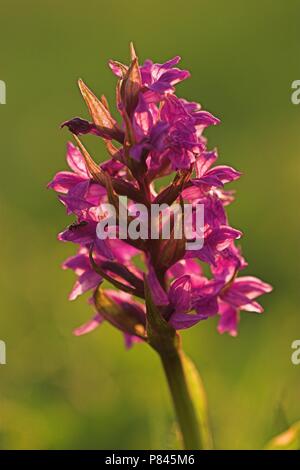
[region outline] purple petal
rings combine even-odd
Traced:
[[[209,195],[197,202],[204,204],[204,210],[205,224],[206,224],[213,229],[218,228],[221,226],[226,226],[227,220],[226,214],[222,203],[219,198],[214,195]]]
[[[223,183],[218,176],[219,175],[209,175],[208,173],[206,174],[200,178],[193,178],[195,179],[191,180],[192,184],[201,188],[204,185],[206,185],[210,187],[223,187]]]
[[[104,201],[102,201],[103,197],[107,195],[107,192],[105,188],[98,183],[89,180],[89,182],[85,196],[86,200],[94,206],[99,206],[99,204]]]
[[[116,176],[123,168],[124,170],[124,165],[123,163],[119,161],[114,159],[110,159],[100,165],[102,169],[108,173],[112,176]]]
[[[214,151],[207,152],[203,152],[199,158],[197,159],[195,167],[196,167],[196,174],[197,178],[201,178],[213,164],[217,159],[218,155],[216,150],[212,150]]]
[[[79,336],[86,334],[94,330],[104,321],[102,317],[98,312],[93,318],[83,325],[75,329],[73,332],[74,335]]]
[[[134,115],[134,122],[133,122],[135,133],[138,139],[143,137],[148,134],[153,125],[153,117],[150,106],[145,100],[143,94],[139,93],[138,103],[135,110]]]
[[[165,122],[161,121],[158,121],[152,128],[150,134],[150,139],[151,147],[155,150],[159,152],[161,152],[164,148],[164,142],[167,136],[167,133],[169,129],[169,125]]]
[[[114,239],[110,239],[110,246],[115,258],[119,263],[124,264],[128,264],[132,259],[132,258],[140,253],[137,249],[128,244],[127,244],[125,240],[117,239],[118,238]],[[137,272],[137,267],[135,271]]]
[[[199,250],[194,250],[186,251],[185,258],[192,258],[197,257],[201,260],[214,266],[216,266],[216,258],[219,252],[230,246],[232,240],[240,238],[241,232],[228,226],[220,226],[219,228],[215,228],[205,237],[204,242],[204,246]]]
[[[60,196],[59,198],[64,205],[66,206],[68,214],[73,213],[79,216],[81,211],[88,209],[99,204],[100,200],[99,197],[97,200],[89,201],[87,197],[90,189],[89,189],[91,185],[90,180],[85,180],[79,183],[69,190],[68,194]]]
[[[260,313],[264,311],[261,305],[253,300],[257,297],[265,293],[271,292],[272,286],[263,282],[259,279],[251,276],[246,276],[244,277],[236,278],[230,286],[222,295],[223,300],[238,308],[242,310]]]
[[[84,179],[80,176],[76,174],[67,171],[63,171],[56,174],[51,182],[50,181],[47,187],[55,190],[55,191],[63,194],[68,193],[68,191],[78,184],[84,181]]]
[[[84,199],[80,198],[66,196],[62,195],[63,196],[59,196],[59,200],[64,204],[67,210],[67,214],[75,214],[79,216],[82,212],[87,210],[93,207],[93,204],[90,203]]]
[[[195,313],[176,313],[171,316],[169,323],[173,328],[177,330],[190,328],[202,320],[208,319],[207,318],[207,316],[199,315]]]
[[[221,166],[217,166],[208,171],[205,176],[207,177],[211,177],[216,178],[221,181],[222,184],[228,183],[232,181],[237,180],[241,175],[242,174],[233,168],[228,166],[223,165]]]
[[[74,271],[77,275],[80,275],[91,268],[90,262],[89,259],[87,252],[85,253],[80,253],[74,256],[68,258],[63,262],[62,267],[64,269],[70,269]]]
[[[184,313],[189,311],[191,307],[191,279],[189,275],[184,275],[172,283],[169,292],[169,297],[170,301],[175,309],[175,311],[180,313]]]
[[[101,240],[97,238],[95,242],[94,247],[97,253],[107,259],[113,260],[114,259],[114,255],[111,249],[110,245],[110,241],[109,239],[103,240]]]
[[[274,288],[269,284],[265,283],[258,278],[251,276],[240,277],[235,279],[234,284],[234,288],[241,293],[245,295],[250,299],[254,299],[260,295],[271,292]]]
[[[262,306],[253,300],[250,299],[245,295],[241,293],[232,285],[223,293],[221,295],[222,300],[229,304],[237,309],[242,310],[259,313],[263,312]]]
[[[220,123],[220,120],[207,111],[204,111],[203,110],[193,113],[193,116],[195,120],[196,125],[198,125],[206,127],[213,125],[216,125]]]
[[[177,68],[173,68],[179,61],[181,57],[177,56],[163,64],[153,64],[153,61],[148,60],[140,67],[142,79],[143,84],[149,88],[153,93],[158,95],[156,99],[159,101],[161,95],[168,91],[173,91],[174,85],[190,76],[189,71],[181,70]]]
[[[123,73],[127,67],[124,65],[120,63],[113,60],[109,60],[108,63],[109,66],[113,73],[119,78],[123,78]]]
[[[90,268],[90,270],[80,275],[73,288],[69,296],[69,300],[74,300],[79,296],[90,290],[95,288],[99,285],[102,280],[101,276],[95,272]]]
[[[171,275],[175,277],[180,277],[186,274],[202,275],[202,269],[200,265],[195,261],[191,259],[188,259],[184,260],[184,259],[179,261],[170,268],[168,272]]]
[[[162,94],[163,94],[168,91],[172,91],[174,89],[174,85],[190,77],[190,73],[187,71],[176,69],[171,69],[162,74],[162,76],[155,82],[151,85],[148,87],[153,91],[157,93]]]
[[[220,228],[214,229],[212,231],[208,237],[207,239],[207,243],[215,249],[219,251],[223,250],[229,246],[232,240],[238,239],[242,236],[242,232],[229,226],[220,226]]]
[[[141,161],[142,156],[144,151],[146,150],[150,150],[149,145],[148,143],[142,142],[143,143],[133,145],[130,150],[130,155],[133,159],[137,161]]]
[[[192,303],[198,315],[202,316],[202,318],[206,318],[210,316],[215,315],[218,311],[218,306],[217,297],[220,291],[223,286],[223,282],[217,281],[208,281],[206,284],[199,288],[193,290],[193,296]]]
[[[148,266],[148,276],[147,276],[150,289],[153,297],[154,303],[158,306],[168,305],[169,304],[169,300],[167,295],[157,278],[155,271],[151,263],[149,261]]]
[[[69,226],[66,230],[62,232],[58,235],[58,239],[62,241],[70,241],[74,243],[79,243],[84,245],[92,243],[96,240],[96,229],[97,223],[93,221],[88,222],[82,221],[83,222],[73,224]]]
[[[70,142],[68,142],[67,147],[67,155],[66,159],[69,166],[75,173],[83,177],[84,178],[89,178],[89,176],[86,167],[85,161],[79,149]]]
[[[158,68],[165,69],[169,69],[173,67],[179,63],[181,59],[181,57],[179,56],[175,56],[174,58],[170,59],[164,63],[162,64],[155,64]]]
[[[125,347],[126,349],[130,349],[135,343],[138,343],[142,341],[139,337],[132,335],[131,335],[127,333],[123,333],[124,337]]]
[[[184,188],[182,192],[182,196],[183,198],[189,200],[187,201],[195,202],[201,198],[206,194],[202,185],[196,186],[192,185],[193,181],[193,180],[194,179],[190,180],[191,185]]]
[[[229,305],[225,303],[221,303],[220,306],[220,319],[218,325],[218,332],[222,334],[227,331],[231,336],[237,336],[237,328],[239,320],[239,314],[237,310]]]

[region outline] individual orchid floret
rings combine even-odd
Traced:
[[[89,257],[88,250],[81,247],[78,254],[67,259],[62,265],[63,269],[69,269],[73,270],[78,277],[72,290],[69,296],[69,300],[75,300],[79,296],[99,286],[103,280],[101,276],[93,270],[90,262]]]
[[[144,65],[141,68],[141,72],[143,85],[153,92],[161,94],[175,91],[174,86],[178,83],[191,76],[189,72],[185,70],[180,70],[174,66],[179,63],[181,59],[178,55],[163,64],[154,63],[150,60],[145,61]]]
[[[59,193],[59,199],[66,207],[68,215],[69,214],[73,213],[79,216],[84,210],[88,210],[90,208],[99,206],[100,202],[106,194],[106,190],[103,186],[96,183],[91,179],[88,173],[84,159],[78,148],[71,143],[68,143],[67,150],[67,162],[72,172],[68,171],[64,171],[57,173],[53,179],[47,186]]]
[[[224,287],[219,296],[219,310],[220,320],[218,326],[218,331],[221,333],[227,332],[232,336],[236,336],[239,330],[237,330],[240,317],[240,310],[251,312],[262,313],[264,308],[257,302],[254,300],[259,296],[272,291],[272,286],[263,282],[259,279],[251,276],[245,276],[243,277],[235,278],[233,281]]]

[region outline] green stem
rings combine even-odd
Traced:
[[[206,396],[202,381],[193,363],[183,352],[181,348],[181,342],[179,334],[169,325],[154,302],[147,277],[145,275],[144,282],[144,288],[146,304],[147,318],[147,340],[150,345],[160,356],[165,372],[182,436],[185,449],[212,449],[212,440],[209,425]]]
[[[203,445],[200,434],[199,425],[187,381],[186,373],[183,361],[183,352],[175,347],[172,351],[165,353],[161,351],[159,352],[166,376],[174,407],[182,435],[185,449],[203,449]]]

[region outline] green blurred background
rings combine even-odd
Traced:
[[[66,299],[74,280],[73,273],[60,270],[61,261],[75,251],[75,247],[56,242],[56,234],[70,222],[54,193],[46,190],[46,185],[56,171],[65,168],[65,147],[69,133],[58,128],[61,122],[76,115],[88,116],[75,81],[81,76],[97,94],[104,93],[113,103],[115,80],[105,63],[110,58],[128,62],[128,43],[133,39],[141,61],[149,57],[160,62],[178,54],[182,56],[182,67],[190,69],[193,77],[178,87],[179,95],[199,102],[222,120],[222,125],[209,131],[210,146],[218,146],[221,164],[231,164],[245,174],[234,186],[239,195],[229,211],[231,225],[244,230],[243,251],[249,262],[249,272],[275,285],[274,293],[263,298],[264,316],[242,313],[239,337],[220,336],[216,331],[216,319],[204,322],[183,334],[184,347],[201,371],[209,397],[210,415],[217,449],[261,448],[268,439],[300,417],[300,367],[291,364],[291,342],[300,338],[298,233],[300,228],[298,213],[300,173],[300,107],[291,103],[291,82],[300,78],[299,36],[300,2],[217,0],[129,2],[117,1],[0,0],[0,78],[7,84],[7,104],[0,107],[1,187],[1,295],[0,338],[7,344],[7,365],[0,366],[0,449],[80,449],[84,448],[147,449],[172,448],[175,443],[173,414],[165,382],[158,359],[148,347],[139,344],[126,353],[120,333],[106,324],[91,334],[78,338],[72,336],[72,330],[92,316],[86,297],[71,303]],[[91,137],[84,140],[98,161],[106,156],[100,141]]]

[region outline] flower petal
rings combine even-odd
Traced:
[[[90,270],[80,275],[75,284],[69,296],[69,300],[74,300],[79,296],[96,287],[99,285],[102,280],[101,276],[95,272],[90,268]]]
[[[57,192],[64,194],[68,193],[68,191],[78,184],[84,181],[84,179],[80,176],[76,174],[67,171],[63,171],[56,174],[53,179],[49,182],[47,187],[53,189]]]
[[[220,319],[218,325],[218,332],[222,334],[227,331],[231,336],[237,336],[237,328],[239,321],[239,313],[236,309],[229,305],[225,303],[221,303],[219,312],[220,314]]]
[[[155,271],[151,263],[149,261],[148,264],[148,283],[151,290],[152,295],[155,305],[160,306],[164,306],[169,304],[169,301],[167,293],[165,292],[157,278]]]
[[[191,279],[189,275],[184,275],[173,282],[170,287],[169,293],[169,297],[170,301],[175,309],[175,311],[180,313],[184,313],[189,311],[191,307]]]
[[[80,336],[88,333],[94,330],[104,321],[102,316],[98,313],[93,317],[93,318],[83,325],[77,328],[73,331],[73,334],[76,336]]]

